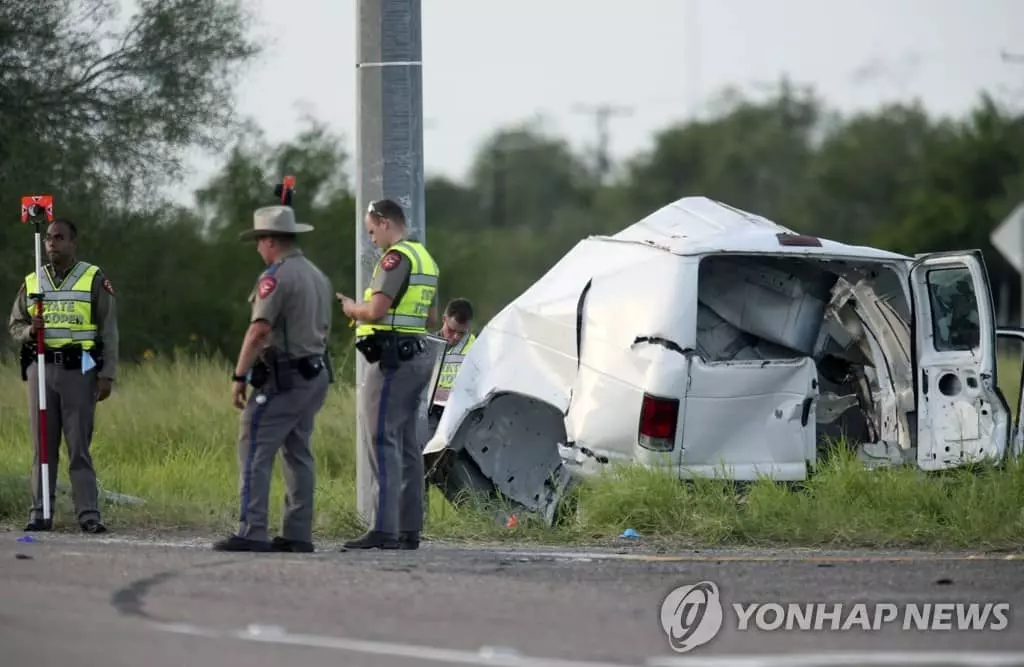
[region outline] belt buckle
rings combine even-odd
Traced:
[[[55,350],[53,353],[53,363],[56,365],[63,366],[64,363],[63,352],[59,350]]]

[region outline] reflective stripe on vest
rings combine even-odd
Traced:
[[[454,385],[456,377],[463,362],[466,356],[476,339],[472,333],[468,333],[459,342],[446,352],[443,363],[438,382],[438,388],[445,389],[451,389]]]
[[[92,284],[99,267],[83,262],[78,262],[59,285],[55,285],[49,267],[43,269],[41,287],[36,272],[28,274],[25,278],[27,308],[31,317],[35,315],[35,305],[31,295],[42,293],[44,305],[44,340],[47,348],[57,348],[72,344],[80,344],[84,350],[94,348],[97,335],[97,327],[94,321],[92,306]]]
[[[423,245],[415,241],[403,240],[388,249],[374,267],[371,283],[381,269],[381,261],[386,254],[392,250],[398,251],[409,259],[411,266],[407,289],[402,295],[399,303],[392,303],[391,308],[376,322],[359,324],[354,335],[360,337],[371,335],[378,331],[392,331],[406,333],[426,333],[428,315],[437,290],[439,271],[437,264]],[[373,293],[371,287],[366,287],[362,300],[369,303]]]

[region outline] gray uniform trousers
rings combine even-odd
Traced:
[[[74,506],[79,523],[92,519],[100,520],[97,480],[90,453],[94,422],[97,370],[93,369],[84,374],[79,370],[69,370],[53,364],[47,364],[45,370],[47,421],[47,448],[49,467],[49,486],[51,514],[54,508],[57,474],[62,433],[68,449],[68,468]],[[38,373],[35,361],[28,368],[29,419],[33,446],[33,468],[31,480],[32,505],[29,520],[43,519],[43,506],[38,443]]]
[[[397,370],[382,370],[378,363],[368,364],[360,400],[361,420],[366,430],[363,441],[367,444],[371,475],[371,526],[373,530],[394,535],[401,531],[422,531],[425,487],[420,403],[432,373],[435,359],[425,352],[419,352],[410,360],[402,362]]]
[[[312,542],[313,503],[315,487],[315,462],[310,443],[316,416],[325,401],[329,384],[328,372],[322,371],[315,379],[307,380],[292,369],[292,387],[283,392],[277,392],[273,376],[261,389],[253,389],[240,418],[238,449],[240,477],[240,511],[238,536],[254,540],[269,540],[267,520],[271,479],[275,457],[281,448],[286,492],[284,506],[282,535],[285,539]],[[260,403],[259,396],[265,396],[265,402]]]

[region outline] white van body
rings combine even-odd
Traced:
[[[721,476],[736,480],[803,480],[815,466],[819,444],[827,436],[847,435],[867,465],[912,464],[927,472],[1020,453],[1020,434],[1013,434],[1009,406],[996,387],[996,324],[987,273],[979,251],[926,254],[918,258],[801,235],[769,220],[704,197],[687,197],[667,205],[612,236],[592,236],[580,242],[543,276],[488,323],[464,361],[435,433],[423,448],[426,456],[451,453],[495,490],[552,521],[559,496],[577,475],[591,475],[614,460],[668,468],[680,477]]]

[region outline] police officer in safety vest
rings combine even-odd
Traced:
[[[435,302],[439,273],[438,266],[423,244],[409,239],[405,216],[401,207],[393,201],[385,199],[370,203],[364,221],[370,240],[383,251],[360,303],[340,293],[336,295],[346,315],[356,321],[356,346],[368,363],[359,409],[362,422],[369,431],[363,440],[368,444],[374,494],[371,529],[362,537],[345,543],[344,549],[395,548],[418,549],[423,517],[424,469],[417,424],[420,402],[432,375],[434,360],[422,339],[436,316]]]
[[[475,335],[470,331],[473,317],[472,302],[463,298],[456,298],[448,303],[442,317],[442,328],[436,333],[448,341],[432,404],[429,411],[431,433],[435,429],[461,366],[476,339]]]
[[[83,533],[105,533],[98,506],[98,485],[90,453],[96,403],[110,396],[118,359],[118,334],[113,287],[99,267],[76,259],[77,229],[72,221],[59,217],[48,227],[45,238],[45,249],[48,260],[39,276],[34,271],[26,276],[12,307],[8,327],[11,336],[22,345],[22,378],[27,381],[30,403],[30,419],[33,444],[38,443],[38,396],[35,340],[38,329],[43,328],[46,366],[47,436],[50,506],[54,507],[59,447],[63,435],[68,451],[68,468],[76,517]],[[32,505],[26,531],[52,530],[52,520],[44,520],[39,461],[39,446],[35,445],[31,483]],[[36,316],[34,295],[43,294],[43,317]]]

